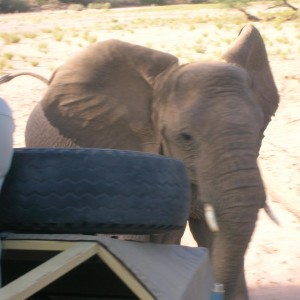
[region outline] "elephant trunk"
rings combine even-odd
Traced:
[[[225,157],[221,155],[213,161],[218,162],[214,169],[214,173],[212,180],[213,184],[210,189],[210,195],[215,195],[210,199],[213,199],[213,205],[216,211],[219,230],[215,235],[211,251],[211,255],[215,274],[217,281],[225,285],[225,299],[248,299],[246,285],[244,275],[244,256],[254,230],[258,212],[265,202],[265,194],[263,185],[259,170],[256,161],[256,153],[239,153],[242,151],[232,151],[229,156],[227,152]]]

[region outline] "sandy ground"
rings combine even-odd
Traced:
[[[268,128],[263,144],[259,161],[268,194],[268,201],[281,222],[280,227],[271,222],[264,212],[260,213],[257,227],[246,256],[246,273],[251,299],[282,300],[293,300],[300,299],[300,140],[299,132],[300,120],[300,48],[299,23],[286,22],[281,26],[263,22],[255,24],[265,39],[273,72],[281,97],[280,107]],[[22,38],[19,43],[7,44],[0,39],[0,53],[2,58],[6,53],[13,53],[13,57],[3,71],[7,73],[23,71],[33,71],[49,78],[53,70],[70,56],[89,43],[83,36],[94,36],[98,40],[116,38],[175,54],[184,62],[202,59],[215,59],[235,36],[244,23],[242,15],[240,24],[225,22],[216,24],[209,22],[197,24],[197,18],[219,14],[221,18],[225,13],[228,19],[236,17],[237,12],[227,11],[200,10],[195,8],[194,10],[178,10],[169,12],[129,10],[70,12],[66,11],[37,13],[0,16],[0,33],[16,33],[34,32],[38,35],[34,38]],[[8,101],[14,112],[16,127],[14,138],[15,147],[24,147],[24,128],[30,111],[46,90],[46,86],[37,80],[29,77],[20,77],[9,83],[0,86],[0,95]],[[49,32],[49,28],[60,28],[64,33],[63,41],[59,41],[53,34]],[[194,242],[188,230],[183,239],[183,244],[194,246]],[[179,22],[184,16],[188,23]],[[152,20],[151,24],[144,20]],[[113,28],[117,24],[121,26]]]

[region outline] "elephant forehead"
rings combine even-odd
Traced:
[[[172,119],[172,123],[186,124],[186,127],[195,128],[200,128],[209,127],[216,128],[218,123],[221,127],[232,126],[241,126],[253,122],[260,128],[263,116],[260,106],[256,102],[250,86],[250,78],[245,70],[230,64],[224,63],[195,63],[181,67],[174,76],[172,85],[169,91],[167,104],[164,113],[166,119]],[[215,122],[213,127],[211,122]]]
[[[230,64],[220,63],[194,63],[182,67],[174,74],[170,81],[170,85],[165,96],[169,99],[170,106],[174,106],[182,112],[185,111],[185,114],[199,114],[199,112],[208,111],[217,106],[221,106],[225,109],[227,105],[228,111],[244,109],[254,110],[249,107],[257,107],[257,103],[255,103],[251,86],[251,80],[246,71],[241,68]]]
[[[243,69],[235,65],[226,63],[207,62],[205,63],[194,63],[186,65],[179,69],[178,72],[175,76],[175,80],[176,84],[173,86],[178,89],[185,89],[201,91],[205,92],[208,91],[216,91],[217,88],[221,88],[229,90],[237,90],[242,89],[249,88],[250,78],[247,72]]]

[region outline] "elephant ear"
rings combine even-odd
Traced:
[[[258,30],[251,25],[246,25],[240,32],[238,37],[223,55],[223,59],[226,61],[240,66],[247,70],[252,82],[252,86],[255,96],[263,111],[265,119],[263,131],[266,128],[271,119],[278,107],[279,101],[279,97],[269,64],[264,42]]]
[[[53,126],[57,128],[62,135],[70,139],[80,147],[92,147],[157,152],[159,147],[157,144],[151,119],[152,110],[153,88],[157,77],[178,64],[178,58],[169,54],[116,40],[109,40],[92,45],[83,51],[56,70],[51,79],[48,90],[41,103],[46,117]]]

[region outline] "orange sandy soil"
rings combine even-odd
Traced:
[[[46,11],[35,13],[8,15],[0,15],[0,35],[4,33],[16,34],[22,37],[18,43],[7,44],[0,38],[0,58],[11,52],[13,56],[2,71],[6,73],[13,73],[23,71],[33,71],[49,78],[54,69],[70,56],[89,44],[86,35],[94,36],[98,41],[113,38],[120,39],[174,54],[183,62],[217,58],[220,54],[236,36],[242,26],[247,22],[239,12],[222,9],[204,9],[195,5],[192,10],[183,6],[173,10],[143,9],[118,9],[106,11],[87,10],[79,12],[69,11]],[[300,129],[300,57],[299,14],[298,20],[288,21],[278,25],[270,22],[261,22],[254,24],[261,32],[265,40],[270,61],[281,98],[280,107],[267,130],[261,151],[259,161],[267,190],[269,203],[280,220],[280,227],[271,222],[264,212],[260,212],[255,232],[246,256],[246,273],[251,299],[292,300],[300,299]],[[14,113],[16,128],[14,139],[15,147],[24,147],[24,129],[29,113],[45,92],[47,87],[36,79],[28,77],[20,77],[12,81],[0,86],[0,95],[8,101]],[[188,229],[182,241],[184,245],[195,246]],[[199,22],[200,18],[217,17],[222,21]],[[51,30],[55,29],[63,31],[63,37],[60,41]],[[266,6],[253,7],[251,12],[255,13],[266,8]],[[25,32],[37,33],[34,38],[23,37]],[[300,1],[292,1],[296,6],[300,7]],[[277,9],[278,15],[284,9]]]

